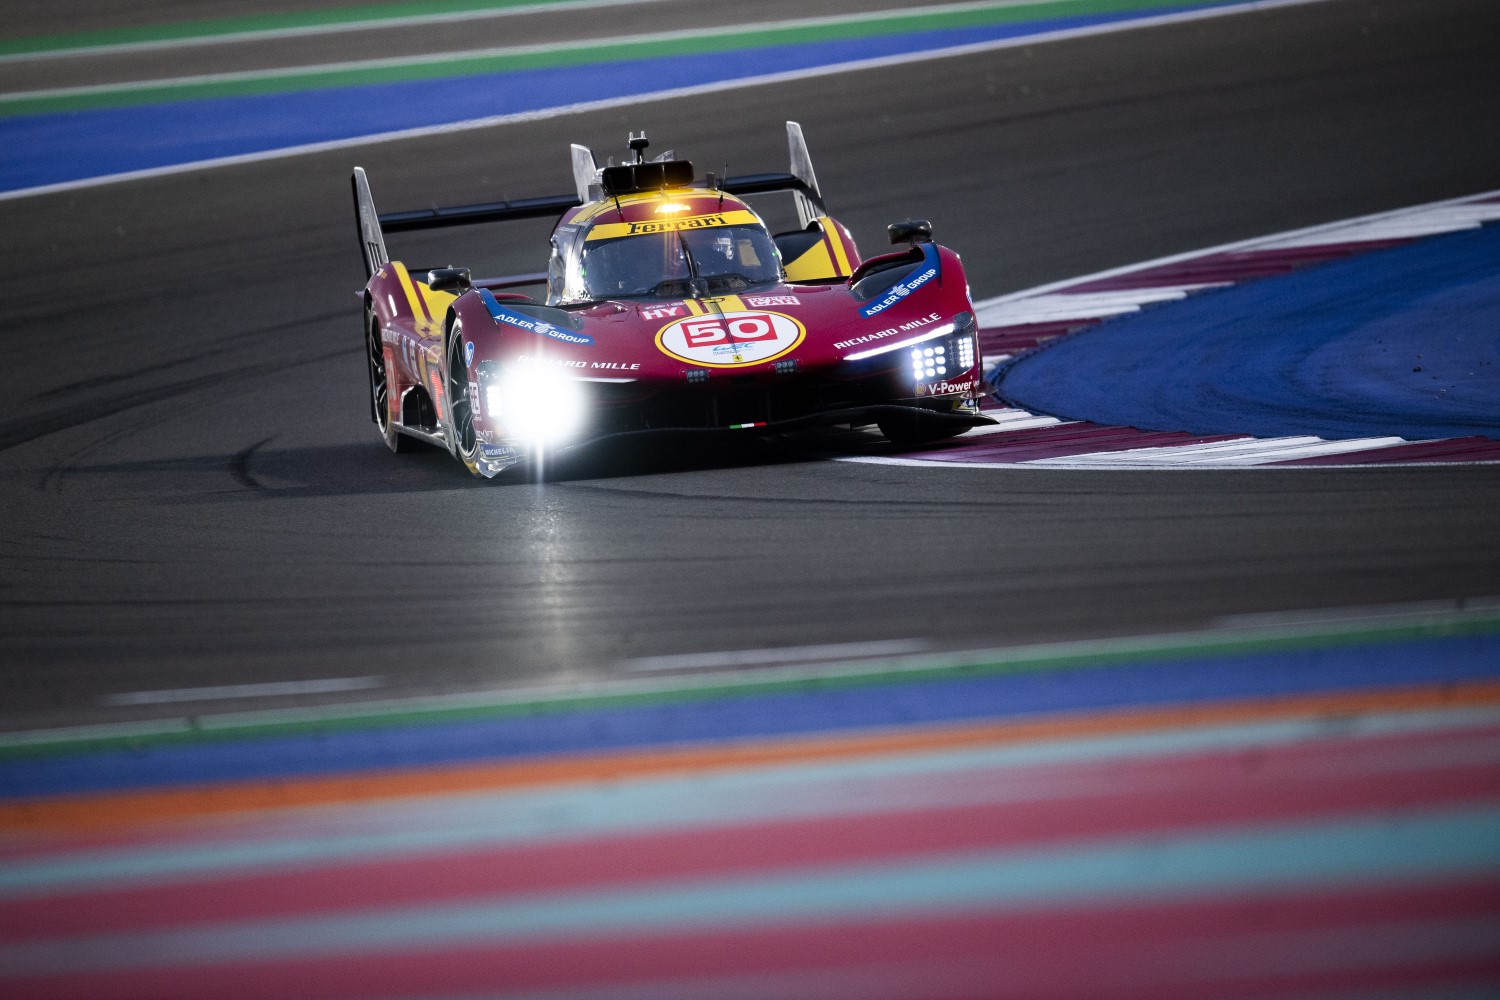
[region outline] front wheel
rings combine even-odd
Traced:
[[[450,448],[455,456],[476,476],[484,477],[479,460],[479,446],[474,421],[473,404],[469,393],[468,364],[465,355],[461,321],[456,316],[450,325],[446,353],[446,375],[445,390],[447,414],[446,427]]]

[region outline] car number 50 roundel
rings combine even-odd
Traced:
[[[779,313],[741,311],[688,317],[669,324],[660,330],[656,338],[657,345],[665,354],[690,364],[708,367],[732,367],[752,365],[773,360],[791,351],[801,343],[806,330],[796,319]]]

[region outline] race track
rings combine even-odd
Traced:
[[[566,191],[568,141],[619,152],[629,128],[732,173],[782,168],[781,122],[801,120],[830,206],[871,254],[889,221],[923,215],[965,259],[977,298],[1184,250],[1497,187],[1500,12],[1478,0],[1396,3],[1343,0],[927,62],[0,202],[0,305],[10,377],[0,417],[0,484],[6,527],[0,558],[0,724],[11,730],[181,714],[181,707],[130,703],[131,691],[375,677],[363,691],[233,703],[232,707],[554,685],[623,675],[625,660],[719,650],[922,640],[941,648],[987,647],[1211,627],[1225,616],[1484,596],[1500,591],[1500,468],[1467,467],[1190,473],[951,470],[825,462],[842,448],[882,450],[867,440],[753,445],[731,454],[586,455],[547,485],[474,483],[445,455],[387,455],[368,423],[355,293],[362,280],[346,186],[351,165],[366,167],[382,210]],[[545,226],[413,240],[410,259],[500,271],[537,269]]]
[[[204,0],[171,5],[146,17],[252,16],[256,34],[181,40],[139,21],[140,5],[23,2],[0,44],[0,317],[10,377],[0,406],[0,995],[107,1000],[109,997],[350,998],[518,996],[538,1000],[1492,997],[1500,987],[1500,12],[1481,0],[766,2],[748,24],[743,5],[490,0],[347,8],[330,0]],[[732,174],[784,168],[783,122],[800,120],[833,213],[876,253],[885,223],[925,215],[965,255],[1003,421],[950,442],[900,451],[871,433],[834,432],[730,447],[690,441],[592,447],[553,463],[545,481],[472,479],[444,454],[390,455],[368,421],[350,168],[367,169],[384,211],[567,191],[568,142],[619,154],[628,129]],[[478,272],[535,271],[546,227],[442,232],[390,242],[414,265],[469,264]],[[405,126],[472,117],[467,85],[533,111],[398,140],[348,142],[351,123],[328,111],[379,94],[365,122]],[[613,100],[587,110],[534,114],[550,101]],[[265,156],[281,140],[347,144]],[[249,155],[238,163],[186,164],[171,156]],[[639,100],[653,84],[683,88],[671,100]],[[408,10],[417,20],[345,23]]]

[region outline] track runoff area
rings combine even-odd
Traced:
[[[7,996],[580,997],[1494,996],[1500,974],[1500,600],[1234,618],[1207,632],[1009,649],[932,652],[912,643],[726,651],[620,663],[622,680],[595,688],[368,704],[349,708],[189,716],[191,692],[159,692],[163,721],[0,737],[0,992]],[[1494,232],[1500,197],[1490,194],[1157,261],[988,301],[979,308],[998,393],[1026,407],[995,408],[999,428],[918,453],[850,458],[967,467],[1201,468],[1495,461],[1482,399],[1494,400],[1493,373],[1457,350],[1412,357],[1413,314],[1436,314],[1450,334],[1495,328]],[[1297,409],[1261,379],[1234,410],[1206,407],[1226,386],[1180,380],[1181,344],[1205,343],[1204,315],[1240,356],[1271,367],[1289,348],[1263,330],[1271,307],[1279,327],[1332,289],[1363,303],[1380,287],[1379,316],[1319,307],[1327,324],[1295,334],[1341,358],[1342,372],[1387,371],[1380,387],[1341,381],[1327,406]],[[1132,394],[1067,374],[1089,364],[1136,373],[1139,358],[1165,367],[1180,392]],[[1349,352],[1367,333],[1385,349]],[[1372,412],[1390,426],[1361,431]],[[1249,350],[1242,324],[1262,329]]]

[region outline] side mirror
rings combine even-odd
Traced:
[[[433,291],[462,291],[471,287],[471,269],[450,266],[430,270],[427,275],[426,282]]]
[[[906,243],[913,245],[932,242],[932,226],[929,220],[910,220],[887,226],[891,245]]]

